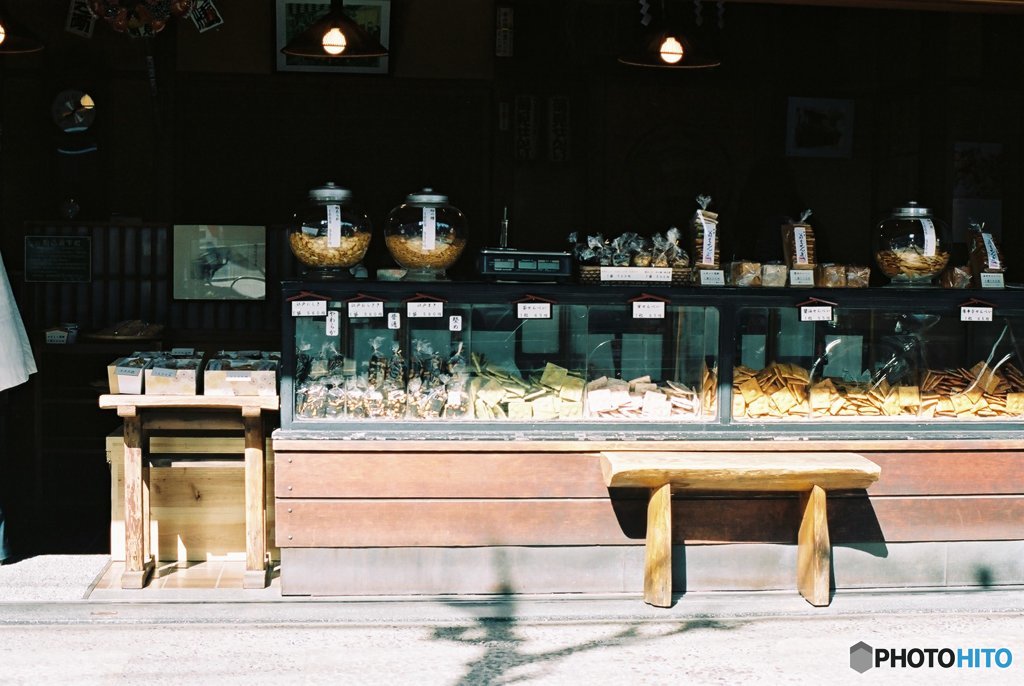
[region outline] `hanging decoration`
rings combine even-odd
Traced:
[[[161,32],[172,17],[182,17],[187,15],[193,10],[193,0],[89,0],[89,7],[97,17],[107,22],[114,30],[136,37],[149,37]]]

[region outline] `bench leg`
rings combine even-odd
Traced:
[[[259,408],[252,410],[246,407],[243,411],[243,419],[245,442],[245,509],[246,531],[246,569],[243,580],[243,588],[264,588],[269,585],[270,566],[267,561],[266,539],[265,446],[262,415]]]
[[[672,602],[672,533],[671,510],[671,488],[669,483],[656,489],[652,489],[648,505],[645,560],[644,593],[645,602],[658,607],[670,607]]]
[[[798,535],[797,585],[801,595],[813,606],[827,606],[830,602],[830,581],[831,551],[826,512],[826,493],[820,486],[813,486],[811,491],[801,494],[801,504],[802,518]]]
[[[125,542],[125,568],[120,580],[121,589],[140,589],[146,585],[154,569],[154,563],[151,556],[149,537],[149,471],[144,461],[142,434],[142,420],[135,412],[124,416],[124,510]]]

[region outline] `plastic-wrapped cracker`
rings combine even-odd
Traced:
[[[818,265],[815,269],[815,285],[820,288],[846,288],[846,269],[845,265],[827,263]]]
[[[812,213],[809,209],[801,213],[799,221],[785,224],[781,227],[784,254],[787,266],[791,269],[795,268],[812,269],[817,265],[814,231],[811,225],[806,221]]]
[[[847,265],[846,270],[846,288],[868,288],[870,277],[870,268],[866,266],[856,265]]]
[[[981,287],[981,273],[1005,273],[1006,266],[1002,252],[993,235],[985,230],[984,222],[978,222],[972,221],[969,225],[968,230],[970,241],[968,253],[970,269],[972,276],[972,282],[975,287]]]
[[[727,273],[728,281],[728,285],[743,287],[760,287],[762,284],[762,266],[759,262],[741,261],[734,261],[729,264],[729,268]]]
[[[786,286],[788,275],[788,268],[785,264],[773,263],[766,263],[761,265],[761,287],[781,288]]]
[[[712,200],[710,196],[699,195],[696,200],[699,206],[691,221],[694,251],[693,264],[696,268],[713,269],[720,269],[720,243],[718,214],[706,210]]]
[[[969,266],[950,266],[942,272],[940,279],[940,283],[943,288],[960,289],[966,289],[971,285],[972,279],[971,270]]]

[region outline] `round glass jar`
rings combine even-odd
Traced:
[[[295,212],[288,233],[290,247],[296,258],[309,268],[304,275],[309,278],[340,279],[350,277],[348,269],[359,263],[367,252],[372,237],[372,225],[367,215],[354,205],[351,191],[329,182],[309,191],[307,202]]]
[[[422,281],[444,279],[446,272],[459,258],[466,246],[468,235],[468,226],[463,212],[448,204],[448,196],[434,192],[430,187],[407,196],[404,203],[389,212],[385,228],[385,243],[390,253],[397,263],[407,270],[405,280]]]
[[[916,286],[932,284],[935,277],[943,271],[949,261],[951,239],[948,225],[931,214],[931,210],[909,201],[904,206],[893,208],[892,213],[876,225],[873,244],[875,259],[882,273],[890,279],[892,284]]]

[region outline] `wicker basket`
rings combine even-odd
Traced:
[[[633,285],[662,286],[671,285],[675,286],[688,285],[692,284],[692,268],[676,266],[672,267],[671,282],[656,281],[614,280],[601,280],[601,266],[579,265],[579,282],[584,284],[599,285]]]

